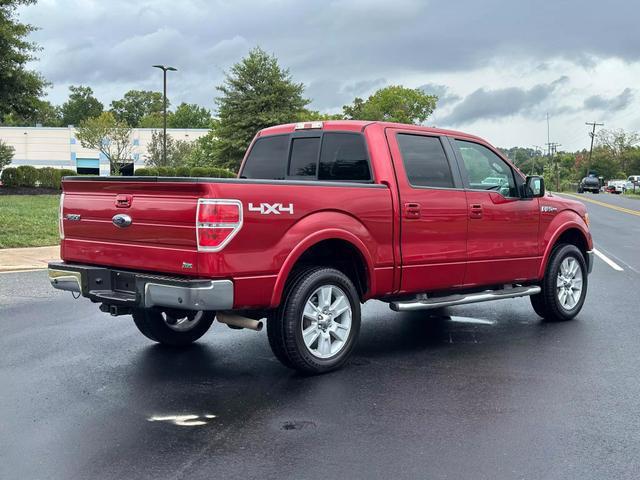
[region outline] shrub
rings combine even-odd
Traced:
[[[204,177],[208,176],[207,171],[208,169],[205,167],[192,167],[190,171],[190,176],[193,177]]]
[[[8,167],[3,170],[1,175],[1,179],[4,186],[9,187],[18,187],[18,173],[16,167]]]
[[[60,181],[60,176],[57,169],[50,167],[46,167],[37,169],[37,178],[38,186],[42,188],[51,188],[49,189],[58,188]]]
[[[225,178],[235,178],[236,174],[229,170],[223,168],[217,167],[193,167],[190,171],[190,176],[195,177]]]
[[[175,167],[175,175],[179,177],[190,177],[191,175],[191,170],[189,167],[185,166]]]
[[[164,167],[157,167],[158,175],[159,176],[167,177],[171,177],[175,176],[175,169],[172,167],[168,167],[162,166]]]
[[[27,187],[35,187],[38,180],[38,171],[35,167],[27,165],[22,165],[17,167],[18,182],[18,186]]]
[[[139,168],[134,171],[134,175],[137,176],[153,176],[149,168]]]

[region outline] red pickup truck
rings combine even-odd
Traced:
[[[49,279],[55,288],[72,291],[100,304],[100,310],[116,315],[132,315],[137,328],[152,341],[183,347],[201,337],[216,319],[234,328],[261,329],[266,317],[269,342],[276,357],[291,368],[316,374],[342,366],[352,352],[361,324],[360,304],[370,299],[383,300],[395,311],[431,309],[497,299],[529,296],[535,312],[548,320],[569,320],[582,309],[593,260],[589,219],[583,204],[546,193],[542,177],[526,177],[485,140],[465,133],[409,125],[360,121],[326,121],[276,126],[259,131],[249,148],[236,179],[136,177],[65,177],[60,206],[61,262],[49,264]]]

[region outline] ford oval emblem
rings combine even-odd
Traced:
[[[116,227],[123,228],[127,227],[132,224],[132,220],[130,216],[125,214],[117,214],[112,217],[112,222]]]

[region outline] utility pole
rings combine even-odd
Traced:
[[[590,175],[589,174],[590,166],[592,157],[592,153],[596,126],[604,126],[604,123],[590,122],[585,122],[586,125],[588,125],[592,126],[592,130],[589,134],[591,138],[590,144],[590,148],[588,160],[586,176]]]
[[[154,68],[160,68],[163,72],[163,103],[164,107],[163,124],[163,164],[167,167],[167,132],[166,134],[167,126],[167,71],[177,71],[175,67],[160,65],[153,65]]]
[[[549,154],[549,161],[553,160],[554,162],[556,173],[556,191],[560,191],[559,184],[560,186],[559,177],[559,167],[557,157],[557,147],[562,145],[560,143],[554,142],[547,142],[547,146]]]

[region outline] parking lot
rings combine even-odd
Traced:
[[[111,317],[98,311],[96,306],[50,288],[44,271],[0,274],[0,479],[52,478],[176,478],[368,478],[594,478],[636,479],[640,474],[640,414],[640,248],[640,201],[609,195],[584,194],[598,256],[583,311],[575,321],[558,324],[541,322],[525,298],[453,308],[433,313],[394,314],[387,305],[373,300],[364,306],[362,332],[354,357],[344,369],[324,376],[305,377],[284,368],[271,354],[265,332],[237,331],[217,323],[200,342],[181,352],[153,345],[138,332],[129,317]]]

